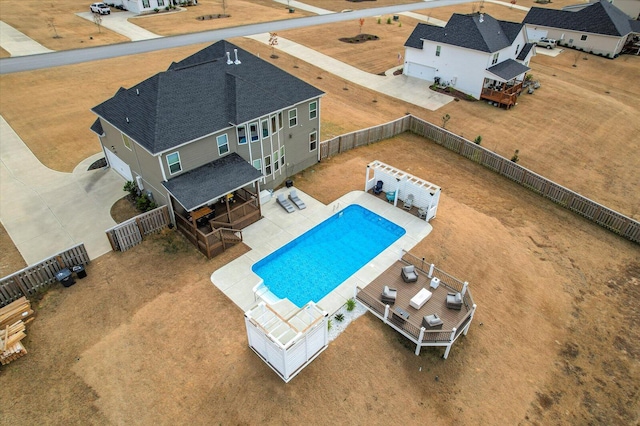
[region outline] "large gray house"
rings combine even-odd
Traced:
[[[161,72],[128,89],[120,88],[113,97],[91,109],[99,117],[90,128],[98,135],[109,165],[127,180],[134,182],[159,205],[169,204],[172,217],[179,226],[184,220],[192,225],[194,234],[198,226],[206,234],[217,227],[240,228],[260,218],[259,189],[271,189],[281,184],[290,176],[316,163],[319,159],[318,140],[320,133],[320,99],[324,92],[226,41],[220,41],[169,67],[167,71]]]

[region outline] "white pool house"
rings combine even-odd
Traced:
[[[436,217],[441,188],[429,182],[386,164],[377,160],[368,164],[366,171],[365,192],[373,191],[380,180],[382,183],[381,193],[387,195],[387,200],[397,206],[399,201],[405,204],[409,198],[413,198],[412,208],[419,217],[428,221]]]
[[[282,316],[273,308],[265,302],[261,302],[245,313],[245,321],[250,348],[264,360],[286,383],[293,378],[328,346],[328,313],[322,310],[312,302],[310,302],[286,318]]]

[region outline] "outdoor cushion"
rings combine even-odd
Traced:
[[[447,296],[446,300],[446,304],[447,308],[458,310],[461,310],[462,306],[462,297],[461,293],[448,293]]]
[[[388,286],[384,286],[381,296],[381,300],[383,303],[394,304],[396,299],[397,294],[397,290],[393,288],[389,288]]]
[[[417,274],[416,274],[414,265],[403,266],[401,273],[402,279],[406,282],[416,282],[418,278]]]
[[[437,314],[433,314],[431,315],[425,316],[422,321],[422,326],[426,328],[427,329],[435,329],[433,328],[441,329],[443,324],[443,321],[439,318]]]

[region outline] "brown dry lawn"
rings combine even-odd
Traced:
[[[251,1],[236,0],[227,2],[226,13],[231,17],[198,21],[197,17],[213,14],[222,14],[223,10],[220,0],[199,0],[198,6],[185,8],[181,13],[163,13],[129,19],[130,22],[157,34],[166,36],[204,31],[263,22],[296,18],[314,15],[302,10],[296,10],[294,14],[289,13],[287,8],[282,4],[267,0]]]
[[[208,262],[174,232],[166,232],[125,253],[110,253],[91,262],[87,278],[70,288],[53,288],[37,305],[37,319],[28,326],[27,357],[0,369],[0,400],[12,402],[2,410],[3,423],[12,424],[26,419],[39,424],[193,423],[198,424],[380,423],[390,418],[403,423],[464,424],[637,424],[640,419],[640,337],[639,332],[640,252],[639,248],[490,172],[416,136],[408,134],[333,157],[294,177],[297,186],[325,203],[361,186],[366,164],[377,158],[444,187],[434,231],[411,252],[470,282],[479,309],[469,335],[458,342],[445,362],[440,349],[428,349],[416,358],[409,343],[368,314],[359,319],[289,385],[285,385],[247,346],[241,311],[209,282],[210,273],[248,249],[241,245]],[[387,121],[409,112],[437,123],[444,112],[452,115],[448,128],[471,139],[482,133],[484,145],[506,156],[520,148],[522,164],[637,217],[637,140],[637,87],[629,84],[637,73],[640,58],[622,57],[612,61],[590,56],[573,67],[571,51],[554,58],[538,56],[531,67],[543,86],[533,95],[523,95],[517,108],[505,112],[478,102],[455,102],[433,113],[353,85],[344,90],[344,82],[307,63],[280,54],[275,64],[328,92],[322,102],[323,138]],[[88,109],[114,93],[119,86],[130,86],[202,47],[193,47],[0,77],[0,112],[48,167],[69,171],[76,163],[99,150],[97,139],[88,129],[94,118]],[[23,267],[4,231],[0,233],[3,268]],[[368,43],[354,47],[351,60],[369,71],[366,57],[372,54]],[[270,47],[245,39],[231,41],[267,59]],[[341,34],[330,28],[317,34],[330,48]],[[394,54],[398,46],[388,46],[382,42],[374,46],[382,56]],[[89,83],[92,76],[104,69],[102,88]],[[68,102],[68,92],[74,91],[74,102]]]

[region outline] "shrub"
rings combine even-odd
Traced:
[[[387,24],[391,24],[392,22],[390,16],[387,20]]]
[[[355,299],[351,298],[347,300],[346,305],[346,310],[350,312],[354,310],[356,306],[356,303]]]
[[[135,199],[138,195],[138,188],[136,184],[132,181],[127,181],[124,186],[123,189],[124,191],[129,193],[131,197]]]
[[[152,9],[154,10],[154,12],[158,13],[159,12],[159,8],[155,7],[157,8]]]
[[[146,195],[148,194],[142,194],[136,198],[136,207],[139,211],[144,212],[146,212],[155,209],[158,205]]]
[[[381,18],[378,18],[377,21],[378,24],[381,24]]]
[[[342,322],[344,319],[344,315],[341,313],[339,313],[335,315],[335,319],[339,322]]]
[[[170,9],[170,6],[166,6],[165,9],[167,11],[171,10]]]
[[[330,318],[327,322],[327,329],[330,330],[331,330],[332,326],[332,321]]]
[[[482,140],[482,136],[480,135],[479,135],[475,138],[474,142],[479,145],[481,145]]]

